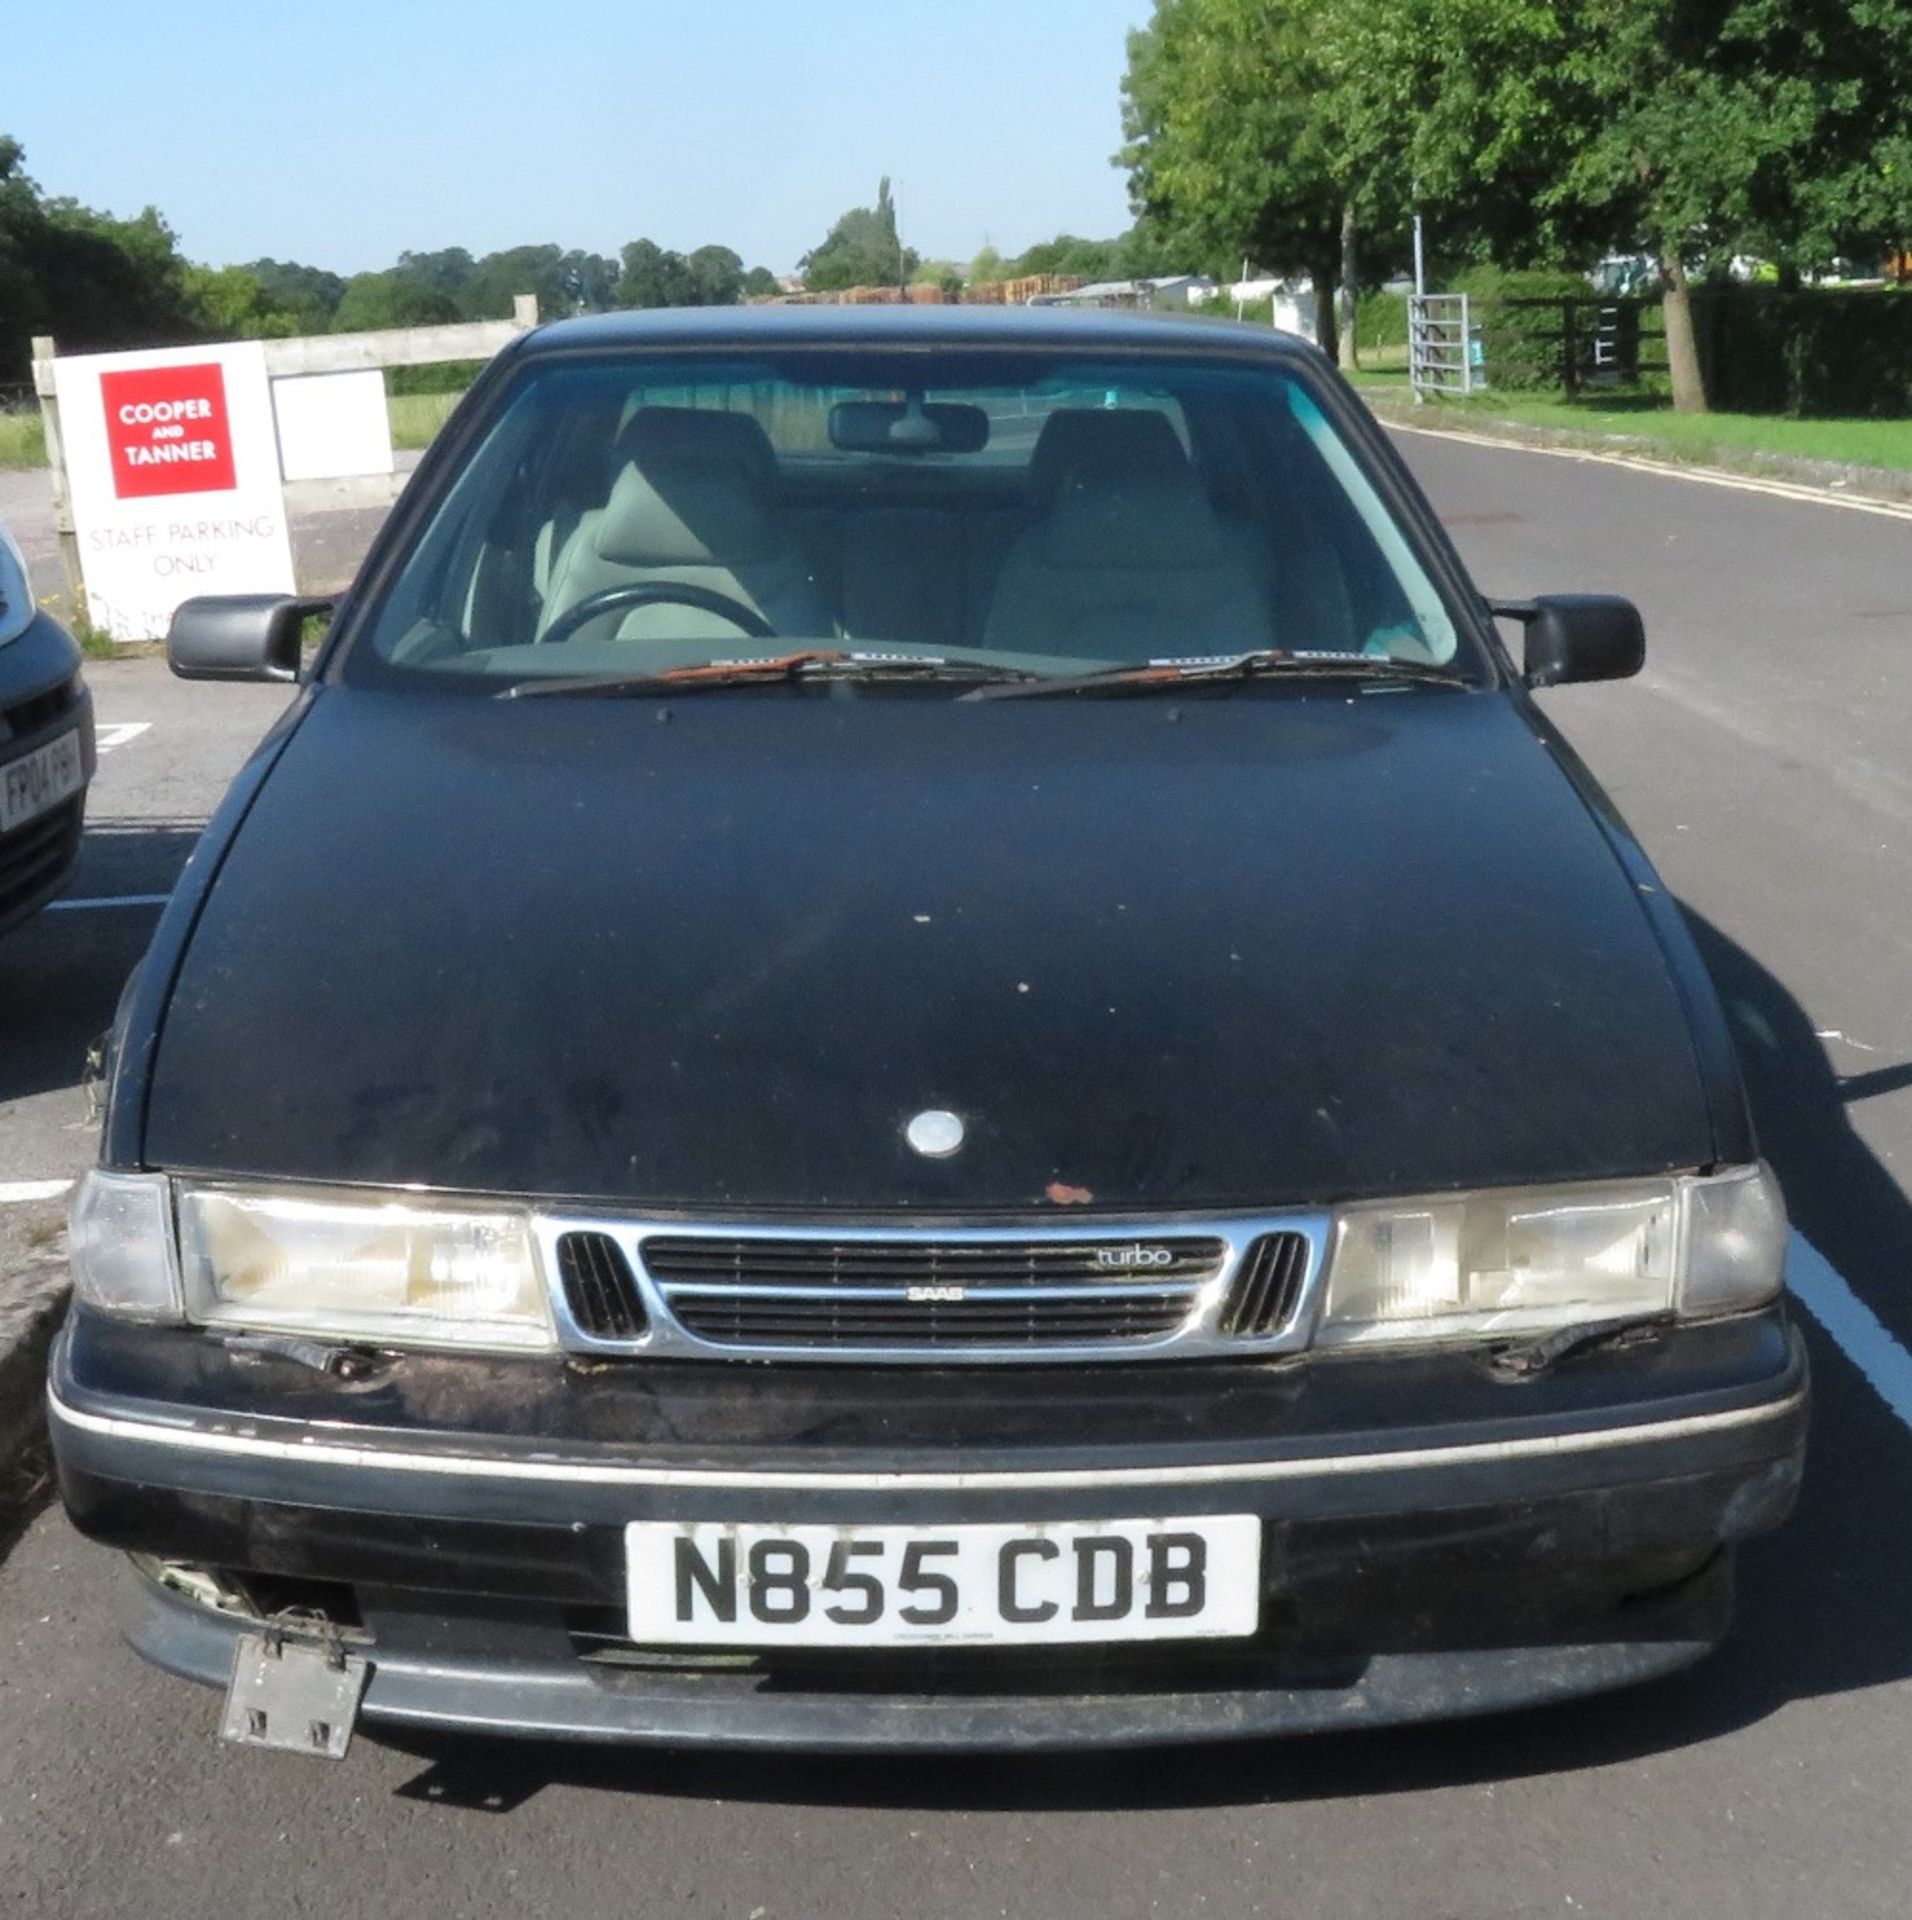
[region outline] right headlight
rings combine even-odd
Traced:
[[[1350,1205],[1338,1211],[1323,1313],[1314,1338],[1319,1345],[1527,1336],[1582,1323],[1669,1313],[1698,1318],[1745,1310],[1771,1299],[1781,1286],[1788,1229],[1777,1183],[1763,1163],[1712,1175],[1559,1187],[1483,1191]]]

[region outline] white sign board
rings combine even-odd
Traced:
[[[271,382],[283,477],[287,482],[392,473],[395,467],[383,371],[376,369],[277,377]]]
[[[91,620],[120,640],[163,637],[177,604],[197,594],[294,591],[294,572],[263,346],[249,343],[55,359],[69,491]]]

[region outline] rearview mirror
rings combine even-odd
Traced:
[[[1587,594],[1543,595],[1530,602],[1489,601],[1493,614],[1520,621],[1525,627],[1523,677],[1530,687],[1540,688],[1569,683],[1619,679],[1637,675],[1644,663],[1645,639],[1641,616],[1633,603],[1619,596]]]
[[[334,601],[276,593],[194,597],[183,602],[173,614],[166,642],[169,667],[176,676],[190,680],[291,682],[297,679],[300,670],[302,628],[306,618],[329,611]]]
[[[913,396],[909,401],[851,401],[836,403],[829,412],[829,433],[832,445],[839,450],[901,454],[938,453],[977,454],[989,443],[990,417],[981,407],[966,404],[925,402]]]

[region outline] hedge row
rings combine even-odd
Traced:
[[[1498,391],[1529,391],[1562,386],[1564,306],[1515,306],[1508,301],[1589,301],[1592,292],[1585,277],[1570,272],[1504,271],[1484,266],[1465,273],[1454,282],[1452,290],[1470,296],[1470,323],[1481,341],[1487,381]]]
[[[1770,286],[1727,284],[1696,289],[1693,298],[1695,330],[1711,404],[1721,411],[1813,417],[1912,418],[1912,289],[1816,289],[1786,292]],[[1585,330],[1595,323],[1588,283],[1573,273],[1479,271],[1460,276],[1450,290],[1470,294],[1470,319],[1481,343],[1487,380],[1500,391],[1561,390],[1564,307],[1508,305],[1518,301],[1579,302],[1576,324]],[[1638,360],[1653,370],[1640,374],[1641,387],[1665,388],[1664,313],[1658,301],[1618,302],[1622,329],[1637,328]]]
[[[1711,405],[1723,411],[1802,416],[1912,418],[1912,289],[1791,291],[1756,286],[1706,289],[1694,294],[1695,328]]]

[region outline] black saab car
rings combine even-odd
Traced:
[[[82,652],[71,636],[36,604],[23,556],[4,526],[0,524],[0,935],[21,923],[61,889],[79,853],[86,791],[96,765],[92,701],[81,677]]]
[[[168,1670],[225,1688],[232,1738],[338,1754],[357,1721],[625,1740],[814,1747],[1041,1747],[1344,1727],[1547,1701],[1678,1669],[1726,1629],[1735,1546],[1785,1517],[1800,1472],[1807,1376],[1781,1297],[1786,1231],[1715,1000],[1672,899],[1528,688],[1635,672],[1643,637],[1625,602],[1571,597],[1489,607],[1376,426],[1313,350],[1262,331],[1123,315],[794,310],[563,322],[500,355],[434,447],[302,672],[303,600],[195,601],[175,621],[171,660],[186,677],[300,680],[292,705],[232,788],[165,914],[118,1018],[102,1158],[72,1213],[77,1304],[53,1362],[51,1411],[66,1504],[82,1530],[132,1555],[135,1646]],[[1525,623],[1523,668],[1503,653],[1493,616]]]

